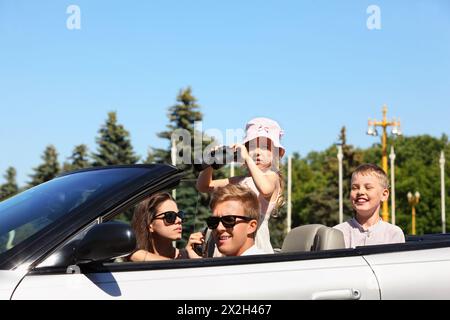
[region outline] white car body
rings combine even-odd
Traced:
[[[51,300],[68,299],[145,299],[171,300],[293,300],[328,299],[337,300],[450,299],[450,248],[378,254],[356,257],[350,257],[304,260],[289,262],[262,263],[205,267],[179,268],[171,268],[171,262],[167,263],[167,268],[160,270],[152,270],[152,263],[148,263],[149,270],[83,274],[39,274],[27,275],[22,271],[0,271],[0,294],[2,299],[47,299]],[[179,288],[192,288],[192,290],[179,290]]]

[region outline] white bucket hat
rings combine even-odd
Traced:
[[[273,142],[273,145],[279,149],[280,159],[284,156],[285,152],[285,148],[281,145],[280,140],[284,133],[284,132],[276,121],[266,118],[254,118],[247,123],[246,128],[246,135],[244,139],[243,144],[245,144],[259,137],[265,137],[269,139]]]

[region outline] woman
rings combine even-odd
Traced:
[[[203,236],[200,232],[191,235],[188,243],[185,249],[178,249],[173,246],[173,241],[181,240],[182,234],[182,222],[184,218],[184,212],[178,210],[177,204],[168,193],[156,193],[140,203],[136,209],[132,221],[132,226],[136,235],[137,245],[136,250],[130,257],[130,261],[139,261],[162,260],[179,259],[200,258],[193,249],[194,245],[203,243]]]

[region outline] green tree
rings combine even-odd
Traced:
[[[337,148],[334,146],[323,152],[312,152],[304,159],[298,159],[292,166],[300,171],[295,175],[295,185],[300,186],[300,190],[294,193],[293,202],[293,226],[311,223],[322,223],[327,225],[336,224],[338,220],[338,202],[335,200],[338,199],[338,182],[335,176],[338,169],[336,158]],[[296,179],[300,176],[300,180]]]
[[[172,163],[171,158],[172,136],[176,129],[183,129],[188,131],[191,136],[191,151],[194,147],[194,139],[195,132],[194,123],[197,121],[202,121],[203,117],[202,113],[200,111],[200,107],[197,103],[197,99],[193,96],[191,87],[187,87],[186,89],[181,89],[177,97],[177,103],[168,109],[169,124],[166,126],[167,130],[157,134],[159,138],[168,140],[168,147],[165,149],[155,149],[152,151],[154,160],[161,163]],[[189,164],[183,166],[189,168]]]
[[[29,176],[33,179],[29,182],[29,187],[33,187],[42,183],[50,180],[57,176],[60,172],[60,166],[58,160],[58,154],[55,147],[52,144],[46,147],[43,155],[41,157],[43,163],[34,169],[35,173]]]
[[[358,167],[365,162],[364,159],[364,150],[356,148],[352,145],[347,143],[346,128],[344,125],[341,130],[339,138],[340,143],[342,147],[343,155],[343,188],[344,210],[344,221],[349,218],[353,216],[353,210],[352,205],[350,201],[351,183],[352,174],[356,169]],[[329,178],[336,180],[336,173]],[[336,163],[336,170],[338,170],[338,161],[339,160],[335,159]],[[338,188],[338,181],[335,186]]]
[[[145,164],[152,164],[156,162],[155,155],[155,150],[153,148],[149,147],[147,152],[147,156],[145,160],[142,162]]]
[[[98,146],[97,153],[92,154],[93,166],[103,166],[125,164],[134,164],[140,159],[135,154],[130,139],[130,134],[122,125],[117,123],[117,116],[116,112],[109,112],[107,122],[99,129],[99,135],[96,140]]]
[[[194,160],[194,151],[195,146],[194,141],[200,141],[202,138],[202,149],[212,142],[212,139],[203,133],[196,131],[194,125],[196,121],[201,121],[203,117],[196,99],[193,95],[190,87],[180,90],[177,99],[177,103],[169,108],[168,116],[169,120],[166,131],[159,133],[158,137],[168,140],[167,149],[151,149],[146,161],[161,163],[172,163],[171,158],[172,134],[179,129],[185,129],[189,134],[190,142],[183,142],[186,146],[190,146],[190,153],[188,163],[176,164],[179,169],[184,170],[188,173],[180,184],[176,190],[176,200],[179,207],[187,213],[187,217],[184,223],[184,236],[181,245],[183,245],[190,233],[199,231],[205,224],[206,217],[210,215],[209,204],[209,195],[198,192],[195,187],[197,176],[192,170],[192,164]],[[216,179],[223,177],[225,168],[215,172]],[[179,155],[183,157],[184,153]]]
[[[88,148],[86,145],[83,144],[75,146],[71,156],[67,159],[71,162],[65,162],[63,166],[63,171],[65,172],[72,171],[85,168],[90,167],[90,164],[88,158]]]
[[[440,139],[426,135],[411,137],[401,137],[396,140],[396,205],[396,221],[405,233],[411,234],[411,208],[407,200],[407,193],[418,191],[421,193],[421,199],[417,209],[416,226],[417,234],[436,233],[441,232],[440,172],[439,160],[441,151],[445,151],[447,158],[450,154],[450,147],[448,139],[445,135]],[[450,186],[450,172],[447,160],[446,173],[446,191]],[[447,203],[449,203],[450,198],[447,192]]]
[[[4,200],[18,193],[19,190],[18,185],[16,181],[16,177],[17,173],[15,168],[11,167],[9,167],[6,171],[4,177],[6,181],[6,183],[2,184],[0,187],[0,201]]]

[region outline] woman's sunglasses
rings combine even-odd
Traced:
[[[175,223],[177,217],[178,217],[182,220],[184,219],[185,215],[186,214],[182,211],[176,212],[172,211],[168,211],[166,212],[160,213],[155,216],[152,220],[152,221],[156,219],[164,219],[166,223],[171,224]]]
[[[246,216],[232,215],[225,215],[221,217],[213,216],[208,217],[206,221],[209,229],[216,229],[221,221],[223,225],[226,228],[232,228],[239,222],[244,222],[242,221],[236,221],[237,218],[241,219],[248,222],[249,221],[253,220],[255,219]]]

